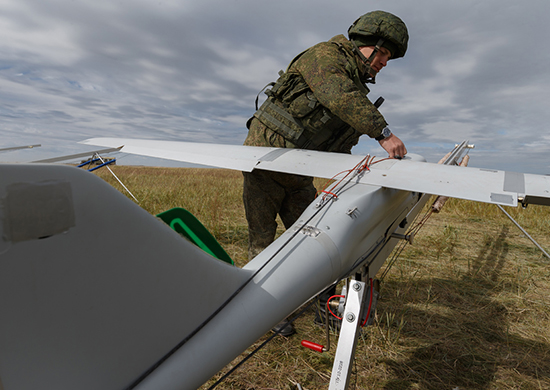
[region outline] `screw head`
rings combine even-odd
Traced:
[[[350,323],[355,321],[355,315],[352,313],[348,313],[346,317],[347,321],[350,322]]]

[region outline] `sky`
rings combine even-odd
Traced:
[[[393,60],[380,72],[369,96],[373,102],[380,95],[386,99],[380,110],[393,132],[403,140],[409,152],[423,155],[427,160],[435,163],[457,143],[467,140],[476,147],[470,153],[470,166],[550,175],[550,70],[550,51],[545,48],[550,39],[550,1],[470,0],[451,1],[423,0],[339,0],[0,0],[0,148],[29,144],[42,144],[40,148],[0,153],[0,161],[24,162],[94,150],[77,142],[92,137],[119,137],[231,144],[242,144],[246,136],[246,120],[253,114],[256,95],[303,49],[342,33],[362,14],[379,9],[394,13],[405,21],[410,33],[409,50],[404,58]],[[364,136],[352,153],[380,156],[385,154],[376,141]],[[121,153],[116,156],[119,164],[175,165]]]

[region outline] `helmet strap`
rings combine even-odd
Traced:
[[[359,50],[359,48],[354,40],[351,40],[354,46],[354,50],[366,67],[366,69],[363,74],[364,78],[366,75],[367,79],[365,82],[375,84],[375,77],[377,72],[375,72],[371,65],[377,53],[380,49],[385,41],[383,38],[380,38],[376,44],[373,51],[367,59],[364,54]]]

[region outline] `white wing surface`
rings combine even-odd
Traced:
[[[362,181],[366,183],[386,187],[445,196],[483,202],[511,206],[517,206],[518,202],[537,204],[550,205],[550,177],[546,176],[466,167],[444,165],[408,160],[401,161],[392,159],[373,165]]]
[[[342,171],[354,166],[366,156],[319,152],[297,149],[291,149],[198,143],[136,139],[108,138],[94,138],[79,142],[83,144],[110,147],[119,147],[123,145],[121,152],[178,161],[249,172],[255,169],[263,169],[311,176],[323,178],[330,178]]]
[[[550,205],[550,176],[546,176],[475,168],[442,165],[424,162],[422,156],[410,155],[402,160],[387,160],[372,164],[369,171],[365,172],[360,179],[361,183],[416,192],[511,206],[517,206],[517,202]],[[365,158],[365,156],[323,152],[297,149],[288,149],[164,141],[111,138],[92,138],[80,143],[108,147],[117,147],[123,144],[122,152],[250,172],[254,169],[259,169],[305,175],[323,178],[332,178],[342,172],[353,168]]]

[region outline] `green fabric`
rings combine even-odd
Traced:
[[[173,208],[157,215],[162,220],[174,230],[207,253],[214,257],[230,264],[234,264],[233,260],[230,257],[217,241],[197,218],[192,215],[188,210],[181,208]]]

